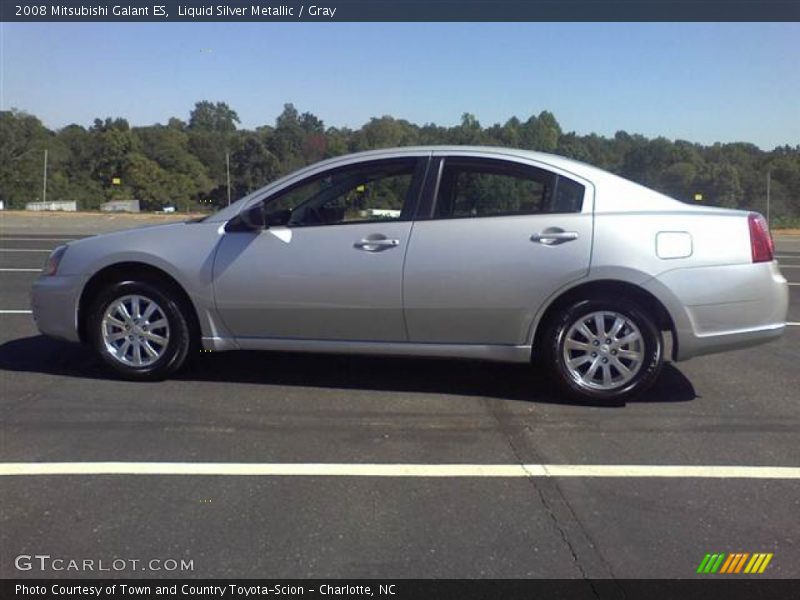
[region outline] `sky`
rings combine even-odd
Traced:
[[[272,124],[286,101],[321,118],[327,126],[358,128],[372,117],[388,115],[421,124],[455,125],[465,111],[474,114],[484,127],[516,116],[523,120],[546,109],[554,113],[564,131],[612,136],[617,130],[702,143],[746,141],[767,149],[800,141],[800,23],[112,23],[4,23],[0,25],[0,110],[16,108],[38,116],[48,127],[59,128],[74,122],[88,127],[96,117],[124,117],[133,125],[164,123],[173,115],[185,120],[197,100],[225,101],[238,113],[243,128]]]

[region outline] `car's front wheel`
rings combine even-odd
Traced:
[[[92,345],[102,360],[116,373],[124,378],[138,380],[157,380],[165,378],[183,364],[189,352],[190,342],[189,326],[179,304],[169,291],[149,282],[139,281],[123,281],[102,289],[93,303],[89,316],[88,328]]]
[[[647,312],[637,304],[623,299],[591,299],[576,302],[569,306],[552,321],[545,337],[547,346],[543,349],[550,373],[559,389],[570,397],[585,400],[605,402],[619,402],[638,396],[654,383],[663,365],[663,336]]]

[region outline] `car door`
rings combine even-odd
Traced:
[[[415,224],[404,270],[405,312],[410,342],[462,344],[522,345],[528,342],[534,318],[538,310],[555,291],[588,274],[592,236],[592,190],[588,183],[521,161],[465,155],[447,155],[434,158],[426,186],[428,197]]]
[[[263,202],[267,228],[259,231],[230,231],[225,233],[215,258],[213,274],[216,306],[225,324],[236,338],[286,338],[320,340],[403,341],[407,339],[402,310],[402,266],[427,157],[372,161],[331,169],[278,192]]]

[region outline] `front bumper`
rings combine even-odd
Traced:
[[[80,295],[86,280],[84,276],[42,276],[34,282],[31,292],[31,307],[37,327],[42,334],[70,341],[80,341],[78,330],[78,308]]]

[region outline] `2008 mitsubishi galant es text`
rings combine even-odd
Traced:
[[[91,345],[113,372],[130,379],[162,379],[180,367],[191,351],[251,349],[450,357],[544,363],[562,392],[575,397],[614,401],[640,394],[655,382],[665,357],[665,334],[669,334],[673,360],[754,345],[777,338],[784,332],[789,290],[773,258],[773,243],[765,220],[758,213],[687,205],[591,166],[553,155],[499,148],[425,147],[374,151],[326,160],[283,178],[205,219],[118,232],[79,240],[55,249],[32,290],[33,313],[42,333]]]

